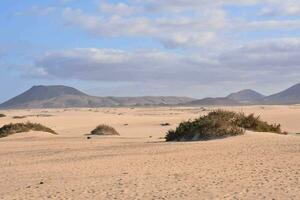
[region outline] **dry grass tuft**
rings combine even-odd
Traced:
[[[91,135],[119,135],[119,134],[113,127],[106,125],[101,125],[97,126],[94,130],[91,131]]]
[[[4,126],[0,128],[0,138],[9,136],[10,135],[17,133],[33,131],[37,131],[48,132],[53,134],[57,134],[55,131],[45,126],[38,123],[34,123],[29,122],[25,123],[17,123],[13,124],[13,123],[5,125]]]
[[[254,114],[246,115],[243,113],[239,113],[228,111],[221,110],[217,110],[209,113],[208,115],[200,117],[193,121],[189,121],[183,122],[174,130],[169,130],[166,136],[166,141],[190,141],[205,140],[230,136],[234,136],[244,134],[245,130],[250,130],[260,132],[271,132],[281,134],[287,134],[286,132],[282,132],[280,124],[268,124],[267,122],[260,120],[260,116],[256,117]]]
[[[170,126],[172,124],[168,123],[162,123],[159,125],[164,126]]]
[[[23,119],[27,117],[28,116],[14,116],[11,118],[16,119]]]

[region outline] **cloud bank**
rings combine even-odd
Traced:
[[[116,39],[138,43],[145,40],[150,41],[151,47],[146,44],[141,48],[133,49],[128,44],[117,47],[88,47],[51,50],[34,59],[31,65],[22,74],[26,76],[53,79],[76,80],[112,84],[117,84],[123,92],[125,87],[132,92],[136,88],[145,88],[154,92],[154,88],[163,91],[190,92],[206,88],[221,87],[235,88],[240,87],[262,87],[266,88],[273,84],[280,84],[280,82],[298,82],[300,75],[300,40],[299,36],[300,28],[300,5],[298,0],[175,0],[159,0],[99,1],[94,5],[94,9],[89,9],[71,4],[76,1],[62,0],[60,8],[32,6],[25,14],[43,16],[54,12],[59,13],[62,23],[67,30],[80,30],[90,38],[109,41]]]
[[[283,39],[281,40],[271,40],[263,42],[252,43],[221,53],[217,55],[204,57],[197,54],[185,55],[163,52],[158,50],[144,51],[143,50],[130,52],[121,50],[109,49],[101,49],[89,48],[50,52],[45,55],[35,62],[35,66],[43,71],[44,75],[54,78],[70,78],[84,80],[120,82],[151,82],[155,81],[160,82],[186,82],[204,84],[215,84],[228,81],[252,80],[256,76],[262,75],[267,80],[266,74],[277,76],[282,76],[283,71],[287,75],[291,75],[297,73],[300,69],[300,40],[296,39]]]

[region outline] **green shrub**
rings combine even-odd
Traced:
[[[55,131],[47,127],[37,123],[32,123],[29,122],[25,123],[20,123],[10,124],[4,125],[4,126],[0,128],[0,138],[4,137],[17,133],[33,131],[37,131],[48,132],[53,134],[57,134]]]
[[[219,110],[211,111],[208,115],[197,118],[193,121],[188,121],[180,123],[176,130],[169,130],[166,136],[166,141],[189,141],[206,140],[210,139],[230,136],[234,136],[244,134],[245,130],[250,130],[260,132],[272,132],[282,134],[287,134],[281,131],[281,128],[279,124],[269,124],[261,120],[260,121],[260,117],[255,117],[254,114],[246,115],[243,113],[238,113],[230,111]]]
[[[0,114],[0,118],[5,117],[7,116],[4,114]]]
[[[113,127],[106,125],[101,125],[97,126],[94,130],[92,130],[90,134],[93,135],[119,135],[119,134]]]

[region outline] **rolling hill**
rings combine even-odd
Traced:
[[[221,98],[206,98],[186,103],[185,105],[192,106],[230,106],[239,105],[241,104],[237,101],[224,97],[219,97]]]
[[[174,105],[186,103],[196,99],[185,97],[170,97],[172,96],[148,97],[101,97],[91,96],[80,91],[74,88],[65,86],[57,85],[59,86],[34,86],[30,89],[23,93],[7,101],[0,105],[0,108],[5,109],[15,109],[38,108],[57,108],[80,107],[99,107],[122,106],[135,106],[158,105]]]
[[[269,96],[265,96],[253,90],[248,89],[233,93],[225,97],[212,98],[196,99],[187,97],[165,96],[154,96],[132,97],[99,97],[86,94],[74,88],[60,85],[54,86],[34,86],[23,93],[5,102],[0,105],[0,109],[18,109],[41,108],[58,108],[81,107],[102,107],[125,106],[148,106],[171,105],[196,106],[223,106],[246,105],[255,105],[262,104],[269,105],[279,104],[277,105],[300,104],[300,84],[297,84],[281,92]]]
[[[240,92],[233,93],[225,97],[210,98],[206,98],[189,102],[185,105],[191,106],[189,105],[195,106],[199,105],[200,106],[221,106],[244,105],[257,105],[261,104],[268,105],[283,105],[296,104],[300,104],[300,84],[297,84],[283,91],[269,96],[265,96],[253,90],[248,89],[239,91]]]
[[[245,89],[247,90],[238,91],[240,92],[233,93],[227,96],[227,98],[232,100],[237,101],[240,103],[246,103],[244,104],[250,103],[250,104],[261,100],[261,99],[265,97],[265,96],[255,91],[250,89]]]
[[[262,102],[265,104],[286,104],[299,104],[300,102],[300,84],[297,84],[281,92],[263,98]]]

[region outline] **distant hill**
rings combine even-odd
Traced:
[[[248,89],[233,93],[225,97],[217,98],[206,98],[186,103],[186,105],[192,105],[197,106],[197,105],[201,106],[205,105],[210,106],[218,106],[247,105],[257,105],[261,104],[270,105],[283,105],[296,104],[300,104],[300,84],[297,84],[281,92],[269,96],[265,96],[253,90]]]
[[[222,97],[224,98],[206,98],[186,103],[186,105],[193,106],[228,106],[239,105],[241,104],[237,101],[230,99],[226,97]]]
[[[34,86],[32,88],[0,105],[0,108],[4,109],[25,108],[57,108],[80,107],[99,107],[122,106],[134,106],[157,105],[174,105],[186,103],[196,99],[185,97],[99,97],[91,96],[80,91],[74,88],[65,86]]]
[[[227,97],[207,98],[202,99],[193,101],[192,102],[188,102],[186,105],[212,106],[231,106],[249,104],[253,104],[261,100],[264,96],[261,94],[253,90],[247,89],[228,95]]]
[[[300,102],[300,84],[297,84],[281,92],[263,98],[263,103],[266,104],[299,104]]]
[[[245,89],[247,90],[238,91],[240,92],[233,93],[227,96],[227,98],[238,102],[247,104],[247,103],[251,104],[256,102],[262,100],[265,96],[255,91],[250,89]]]
[[[246,105],[263,104],[267,105],[280,104],[278,105],[293,104],[300,104],[300,84],[296,84],[288,89],[273,95],[265,96],[253,90],[248,89],[233,93],[225,97],[212,98],[196,99],[185,97],[159,96],[155,97],[151,96],[137,97],[97,97],[86,94],[74,88],[65,86],[35,86],[23,93],[7,101],[0,105],[0,108],[5,109],[18,109],[41,108],[58,108],[81,107],[101,107],[124,106],[148,106],[171,105],[196,106],[223,106]]]
[[[33,86],[32,88],[21,94],[17,96],[2,104],[1,103],[1,107],[12,107],[20,105],[28,105],[34,102],[39,102],[47,100],[54,98],[70,95],[73,96],[81,96],[79,97],[88,96],[84,93],[80,91],[70,87],[64,86]]]

